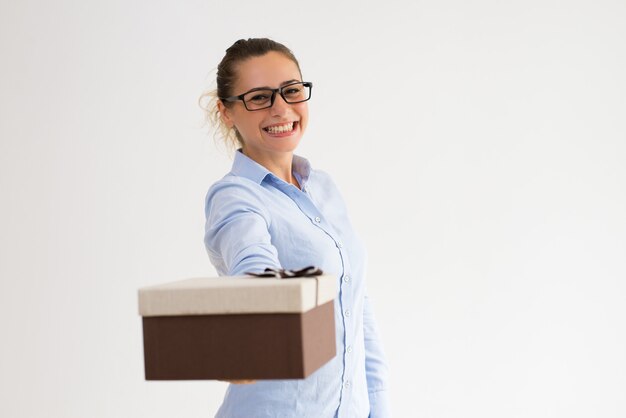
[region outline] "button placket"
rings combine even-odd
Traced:
[[[346,377],[352,376],[355,368],[353,352],[354,337],[352,329],[353,325],[353,313],[351,309],[353,304],[352,286],[347,285],[352,281],[352,277],[347,272],[352,271],[348,254],[344,247],[344,243],[336,238],[339,238],[332,235],[342,261],[343,271],[343,276],[340,277],[340,286],[342,289],[339,299],[342,307],[343,322],[345,327],[344,332],[344,347],[342,351],[342,356],[344,360],[344,372]],[[345,392],[343,396],[351,397],[352,382],[349,380],[345,380],[342,385]],[[343,416],[340,410],[339,417]]]

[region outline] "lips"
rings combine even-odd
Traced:
[[[263,130],[267,132],[272,135],[287,134],[291,132],[296,129],[299,122],[297,121],[291,121],[293,122],[288,122],[271,125],[263,128]]]

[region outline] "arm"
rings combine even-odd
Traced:
[[[389,418],[391,415],[390,405],[388,397],[388,367],[379,336],[377,325],[374,318],[374,314],[367,293],[364,298],[364,311],[363,315],[366,373],[370,406],[370,418]]]
[[[250,190],[235,183],[214,185],[207,194],[205,210],[206,220],[204,242],[212,262],[220,271],[229,275],[242,275],[248,272],[261,272],[267,267],[281,268],[276,249],[271,243],[271,237],[268,230],[270,220],[262,205]],[[254,384],[256,380],[225,380],[233,384]]]
[[[248,272],[262,272],[266,267],[281,268],[276,248],[272,245],[269,230],[271,219],[261,202],[249,186],[235,182],[220,182],[213,186],[207,194],[205,211],[206,219],[204,243],[211,259],[220,274],[235,275],[242,275]]]

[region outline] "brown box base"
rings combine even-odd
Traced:
[[[147,380],[286,379],[300,379],[308,376],[335,356],[336,350],[333,300],[304,313],[206,315],[190,316],[160,316],[143,318],[145,376]]]

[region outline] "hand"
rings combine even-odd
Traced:
[[[233,384],[251,384],[256,383],[256,380],[221,380],[219,381],[227,382]]]

